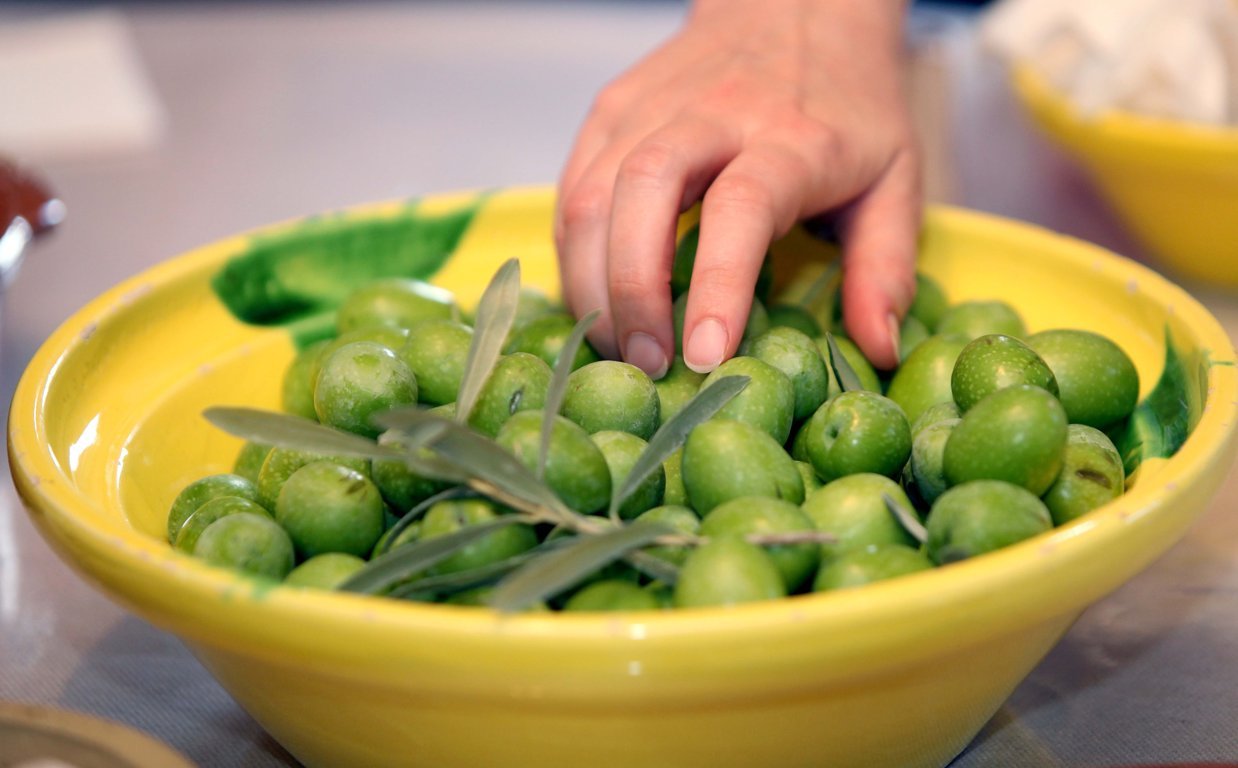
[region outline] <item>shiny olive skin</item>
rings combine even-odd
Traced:
[[[325,339],[313,343],[298,351],[292,362],[285,371],[282,381],[281,392],[281,405],[284,411],[304,418],[317,420],[317,414],[314,407],[313,394],[316,376],[321,364],[321,359],[327,347],[331,345],[331,341]]]
[[[563,610],[569,612],[613,612],[659,610],[661,606],[656,595],[647,589],[629,581],[608,579],[590,583],[573,594],[564,605]]]
[[[877,545],[894,544],[913,546],[915,542],[888,509],[883,497],[888,496],[906,508],[911,510],[911,502],[897,482],[883,475],[866,473],[847,476],[826,484],[807,496],[801,508],[817,530],[834,536],[836,540],[820,545],[823,561],[828,561],[847,551]]]
[[[1015,308],[1006,302],[998,300],[972,300],[949,306],[941,316],[935,330],[936,333],[945,335],[954,334],[961,335],[970,340],[989,334],[1003,334],[1019,338],[1026,336],[1026,327],[1021,316]]]
[[[292,570],[295,560],[293,547],[286,532],[274,521],[264,514],[239,513],[219,519],[206,528],[196,542],[192,551],[193,555],[212,565],[230,568],[254,576],[280,581]]]
[[[314,391],[314,406],[319,421],[327,425],[368,437],[377,437],[383,430],[370,419],[373,415],[397,408],[415,405],[418,399],[418,381],[408,365],[390,349],[375,342],[362,342],[348,343],[328,355],[322,363]]]
[[[741,497],[716,506],[703,521],[700,528],[700,534],[709,538],[766,534],[789,534],[815,532],[814,523],[796,504],[767,497]],[[765,550],[781,574],[787,593],[793,593],[816,571],[819,555],[819,545],[812,543],[766,545]]]
[[[965,412],[985,397],[1000,389],[1019,384],[1026,384],[1040,387],[1057,397],[1058,383],[1053,373],[1043,359],[1029,346],[1016,338],[1001,334],[989,334],[973,340],[960,352],[951,375],[951,393],[961,412]]]
[[[213,499],[225,496],[239,497],[258,503],[258,491],[255,483],[249,479],[236,474],[229,473],[203,477],[189,484],[178,494],[170,509],[167,522],[167,536],[169,542],[175,542],[177,535],[187,519],[202,506]]]
[[[1137,403],[1139,391],[1139,376],[1133,362],[1119,346],[1103,335],[1081,330],[1062,329],[1045,331],[1029,336],[1027,344],[1038,353],[1054,373],[1059,387],[1059,398],[1071,422],[1106,429],[1130,415]]]
[[[433,406],[454,402],[458,393],[472,339],[472,329],[461,323],[448,319],[433,319],[421,323],[402,346],[396,350],[398,355],[410,368],[417,380],[419,402]]]
[[[689,435],[683,448],[682,475],[690,506],[703,516],[707,516],[712,509],[729,500],[746,496],[766,496],[799,504],[804,498],[803,482],[793,460],[774,439],[762,430],[746,422],[724,419],[713,419],[698,425]]]
[[[172,543],[177,550],[192,554],[202,533],[215,522],[227,516],[238,514],[250,514],[271,517],[271,513],[250,499],[234,496],[219,496],[208,501],[192,513],[180,527]]]
[[[1062,469],[1042,498],[1049,510],[1055,525],[1063,525],[1121,496],[1125,489],[1125,474],[1122,459],[1112,441],[1101,430],[1082,424],[1070,424]]]
[[[956,335],[934,335],[920,343],[902,363],[892,376],[885,394],[902,408],[909,422],[915,422],[924,411],[938,403],[953,400],[951,377],[957,358],[968,342],[966,338]]]
[[[300,557],[305,558],[328,552],[340,552],[360,557],[370,552],[384,531],[384,506],[380,492],[368,478],[355,470],[327,461],[309,463],[294,472],[283,485],[277,501],[275,519],[288,533]]]
[[[668,504],[652,508],[639,515],[637,521],[661,523],[668,525],[680,533],[694,535],[700,532],[701,521],[698,515],[691,509],[685,506]],[[691,549],[687,546],[658,545],[647,548],[647,553],[681,566]]]
[[[712,539],[696,548],[688,556],[680,570],[673,596],[674,605],[678,608],[725,606],[748,602],[777,599],[786,595],[783,577],[774,562],[764,550],[736,536],[725,536]]]
[[[429,574],[446,574],[469,570],[507,559],[536,546],[537,538],[532,528],[521,522],[497,528],[447,557],[428,569]],[[456,499],[435,503],[426,513],[421,525],[420,540],[423,541],[454,532],[471,525],[487,522],[498,517],[499,513],[494,504],[486,499]]]
[[[590,436],[602,453],[610,472],[612,489],[619,490],[647,446],[646,441],[629,433],[605,429]],[[618,512],[621,519],[632,519],[644,512],[662,503],[665,487],[665,472],[660,466],[645,478],[619,508]]]
[[[331,552],[317,555],[306,560],[289,572],[283,583],[288,586],[302,587],[331,590],[336,588],[363,567],[366,561],[359,557],[343,553]]]
[[[1065,412],[1056,398],[1044,389],[1030,385],[1017,385],[994,392],[971,408],[951,432],[943,451],[943,466],[946,477],[952,485],[979,479],[1003,480],[1026,488],[1038,496],[1048,489],[1061,469],[1067,437],[1067,420]]]
[[[728,419],[750,423],[764,431],[780,444],[785,443],[790,433],[796,404],[796,395],[792,380],[781,370],[757,358],[745,356],[738,356],[722,363],[706,377],[701,386],[702,391],[724,378],[731,376],[746,376],[749,380],[746,386],[717,412],[715,418]]]
[[[681,356],[676,356],[665,376],[653,382],[659,401],[659,427],[671,419],[691,401],[699,391],[706,374],[696,372],[687,367]]]
[[[798,330],[787,327],[773,327],[764,333],[744,343],[741,349],[741,354],[755,358],[772,366],[786,375],[792,384],[794,397],[793,421],[799,422],[811,415],[826,399],[829,389],[829,377],[825,362],[812,338]]]
[[[537,357],[526,353],[518,352],[501,358],[488,378],[468,419],[469,425],[488,437],[494,437],[509,418],[520,411],[539,410],[544,406],[552,374],[550,367]]]
[[[862,389],[879,393],[883,391],[880,379],[876,371],[853,341],[840,335],[833,335],[834,340],[843,358],[857,376]],[[843,391],[831,361],[831,354],[827,339],[823,336],[813,339],[826,365],[828,378],[827,399],[835,397]]]
[[[930,504],[951,485],[945,474],[944,463],[945,447],[956,426],[961,423],[961,419],[945,419],[933,423],[923,429],[913,440],[911,457],[909,463],[912,479],[916,487],[916,492],[920,499]]]
[[[574,328],[576,321],[571,315],[557,311],[534,319],[513,331],[504,348],[504,353],[525,352],[537,356],[553,368],[557,364],[561,349]],[[571,367],[572,371],[602,359],[593,347],[585,340],[577,349]]]
[[[856,391],[843,393],[821,405],[824,415],[818,419],[815,415],[805,427],[812,431],[804,437],[807,459],[824,483],[846,475],[867,472],[893,476],[901,470],[911,451],[910,426],[901,409],[891,400],[873,392]]]
[[[917,273],[915,278],[917,287],[915,297],[908,311],[908,316],[913,317],[923,324],[930,334],[936,333],[942,317],[950,306],[942,286],[934,278],[922,273]]]
[[[571,509],[582,514],[591,514],[606,510],[612,493],[611,471],[604,452],[583,428],[563,416],[556,416],[552,426],[543,479],[547,486]],[[512,453],[531,470],[536,469],[540,451],[543,411],[533,410],[516,413],[503,425],[495,439],[498,444]]]
[[[337,313],[337,326],[341,334],[357,328],[376,325],[410,329],[423,321],[435,318],[450,319],[457,310],[451,292],[422,281],[402,278],[382,278],[371,282],[353,291],[341,304]]]
[[[851,550],[822,565],[814,580],[813,591],[826,591],[858,587],[930,569],[934,564],[920,549],[894,544],[886,544]]]
[[[975,480],[952,487],[939,497],[930,510],[926,524],[927,534],[926,549],[931,559],[938,564],[945,564],[994,551],[1050,530],[1053,525],[1048,509],[1034,494],[1022,487],[998,480]]]
[[[627,363],[602,359],[574,371],[570,375],[561,413],[591,433],[607,430],[627,431],[647,441],[660,425],[660,404],[658,394],[653,382],[641,369]]]

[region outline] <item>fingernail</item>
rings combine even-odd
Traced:
[[[713,371],[723,360],[728,342],[728,334],[722,323],[717,319],[712,317],[699,321],[685,345],[684,357],[686,365],[695,372],[706,373]]]
[[[901,336],[900,332],[901,324],[897,316],[892,314],[887,315],[887,322],[893,347],[893,360],[901,362]]]
[[[668,366],[667,358],[661,346],[652,336],[642,332],[633,332],[627,336],[624,357],[625,361],[639,368],[655,380],[659,379],[666,373]]]

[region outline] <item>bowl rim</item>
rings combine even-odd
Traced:
[[[1085,131],[1100,136],[1106,141],[1137,147],[1155,147],[1164,151],[1215,154],[1238,154],[1238,126],[1217,126],[1156,117],[1115,109],[1105,110],[1093,116],[1085,116],[1062,94],[1027,63],[1012,65],[1010,80],[1015,93],[1040,121],[1063,137]]]
[[[1172,483],[1138,486],[1117,500],[1073,522],[999,552],[864,588],[728,607],[621,614],[498,615],[491,611],[256,584],[249,578],[206,565],[129,526],[115,516],[85,514],[100,504],[76,489],[58,465],[42,433],[41,414],[49,407],[46,394],[63,361],[109,313],[120,311],[134,293],[181,278],[238,251],[252,233],[270,234],[296,225],[301,219],[288,220],[210,243],[163,262],[112,287],[69,317],[40,347],[21,376],[10,408],[8,438],[10,466],[19,495],[46,538],[63,538],[92,555],[92,564],[69,562],[97,581],[101,561],[132,571],[131,578],[163,580],[179,605],[207,623],[196,640],[250,650],[255,642],[273,654],[289,638],[270,629],[284,621],[325,628],[346,620],[387,633],[427,632],[444,637],[499,638],[545,644],[585,641],[628,641],[724,634],[754,637],[790,622],[804,626],[869,624],[951,603],[991,599],[994,591],[1019,583],[1027,574],[1095,556],[1097,548],[1172,501],[1177,489],[1200,482],[1217,461],[1231,461],[1238,446],[1238,374],[1232,342],[1217,320],[1187,292],[1150,269],[1093,245],[1034,225],[945,205],[926,210],[926,227],[1002,232],[1053,240],[1056,254],[1084,268],[1099,258],[1116,260],[1127,277],[1138,280],[1141,289],[1171,303],[1175,314],[1185,319],[1220,363],[1209,368],[1208,405],[1188,440],[1160,471],[1174,470]],[[269,618],[261,626],[237,625],[237,637],[221,637],[210,629],[234,625],[211,613],[255,608]],[[386,202],[349,207],[340,215],[362,219],[389,215],[406,205]],[[508,190],[517,201],[532,206],[546,205],[554,190],[540,186]],[[115,595],[159,626],[165,623],[144,601],[123,594]],[[1125,578],[1102,590],[1107,593]]]

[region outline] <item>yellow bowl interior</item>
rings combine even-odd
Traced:
[[[67,321],[39,351],[21,380],[11,410],[9,448],[16,484],[39,528],[65,558],[124,605],[182,638],[238,701],[300,759],[310,765],[400,765],[413,750],[426,765],[576,765],[585,755],[593,765],[741,765],[937,766],[956,755],[1084,608],[1129,578],[1172,544],[1204,506],[1233,461],[1238,388],[1233,347],[1215,320],[1187,294],[1147,269],[1094,247],[1024,225],[948,208],[929,211],[920,266],[945,286],[951,300],[1003,297],[1022,312],[1031,330],[1074,326],[1104,332],[1132,355],[1146,396],[1161,377],[1169,345],[1181,363],[1181,395],[1194,429],[1176,456],[1146,461],[1134,488],[1117,501],[1046,535],[981,558],[860,590],[720,609],[613,616],[498,616],[486,610],[427,605],[262,585],[175,553],[163,540],[167,509],[182,486],[200,476],[229,469],[241,442],[209,426],[199,414],[215,404],[277,408],[282,374],[304,325],[258,327],[235,319],[211,288],[224,264],[271,252],[271,274],[315,292],[337,289],[315,271],[339,254],[379,253],[401,237],[455,220],[458,235],[425,274],[471,305],[499,263],[518,256],[525,283],[555,294],[557,276],[550,234],[552,192],[540,187],[377,205],[285,224],[213,244],[145,272],[96,299]],[[831,251],[798,231],[776,246],[780,258],[821,263]]]

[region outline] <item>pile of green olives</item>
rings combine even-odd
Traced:
[[[1127,475],[1111,436],[1135,410],[1140,385],[1133,361],[1112,340],[1087,330],[1057,329],[1029,334],[1017,310],[1001,300],[949,303],[939,283],[921,274],[917,298],[902,326],[902,363],[895,371],[880,375],[836,325],[799,306],[755,300],[740,353],[707,375],[694,373],[679,358],[658,382],[630,364],[600,358],[586,342],[576,351],[561,408],[555,417],[540,477],[569,510],[605,517],[613,494],[659,428],[702,391],[726,376],[745,375],[748,385],[711,418],[694,427],[681,446],[617,508],[622,521],[656,520],[685,536],[643,550],[676,568],[677,579],[657,579],[620,560],[534,607],[558,611],[646,610],[731,604],[854,587],[982,555],[1065,524],[1124,493]],[[175,548],[214,564],[300,587],[335,589],[359,571],[374,554],[482,524],[513,512],[498,501],[472,494],[423,504],[453,483],[417,473],[401,460],[344,458],[249,443],[241,450],[232,473],[205,477],[184,487],[169,510],[167,536]],[[384,279],[360,289],[339,307],[337,336],[302,348],[283,378],[283,410],[361,436],[380,438],[373,414],[411,405],[452,416],[474,333],[449,294],[418,280]],[[554,366],[576,320],[539,294],[525,289],[502,355],[483,387],[466,424],[533,468],[539,464],[543,415]],[[494,528],[426,570],[429,575],[465,573],[530,552],[561,533],[553,526],[521,523]],[[493,584],[420,598],[465,605],[486,605]]]

